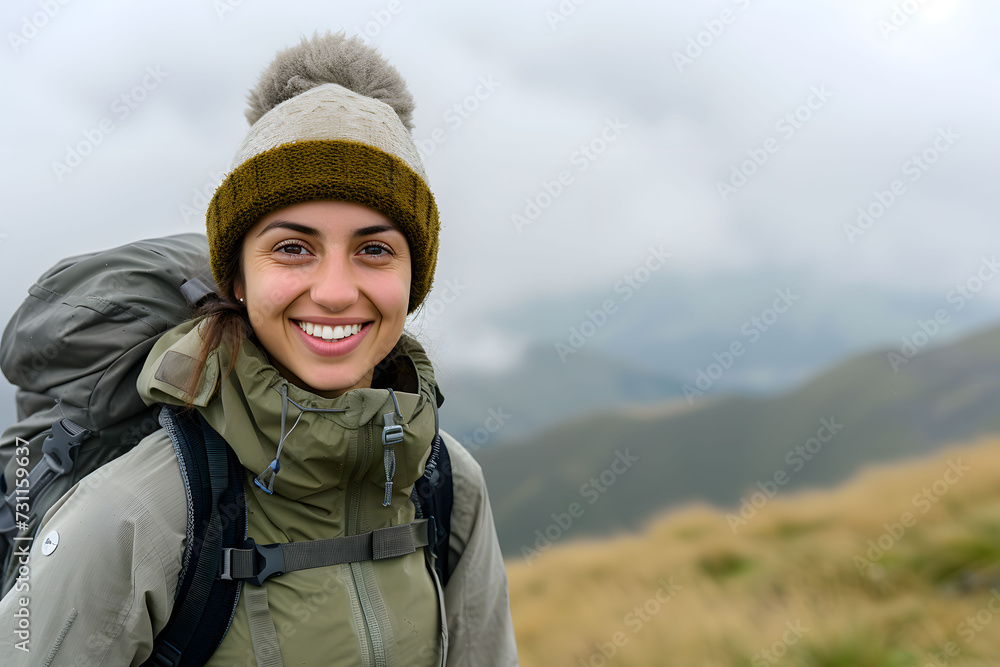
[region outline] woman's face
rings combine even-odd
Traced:
[[[402,232],[384,215],[361,204],[344,201],[317,200],[284,207],[263,217],[245,235],[241,256],[242,280],[237,279],[234,288],[237,298],[244,298],[252,328],[278,370],[289,382],[323,397],[334,398],[349,390],[370,387],[374,366],[387,356],[401,336],[407,312],[411,272],[408,242]]]

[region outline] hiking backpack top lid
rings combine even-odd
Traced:
[[[6,326],[0,345],[0,367],[8,381],[17,386],[18,422],[42,411],[48,411],[46,428],[58,417],[67,417],[94,432],[129,417],[146,408],[134,386],[138,371],[159,335],[195,315],[192,305],[215,288],[209,273],[207,237],[197,234],[185,234],[140,241],[109,250],[64,259],[42,275],[28,290],[28,296]],[[0,448],[12,443],[14,436],[29,437],[38,433],[11,426],[0,437]],[[58,400],[63,410],[54,407]]]
[[[203,235],[185,234],[165,238],[140,241],[105,251],[66,258],[47,271],[28,289],[28,296],[6,326],[0,345],[0,368],[8,380],[18,387],[18,420],[36,412],[43,395],[51,406],[56,399],[63,403],[64,416],[96,431],[145,408],[134,386],[137,373],[129,373],[142,364],[159,335],[193,316],[192,304],[215,288],[210,278],[207,239]],[[6,431],[0,439],[2,445],[12,439]]]
[[[43,458],[43,441],[63,417],[88,432],[82,445],[49,456],[53,468],[68,470],[47,488],[32,487],[30,521],[17,532],[27,534],[56,499],[88,473],[132,448],[146,435],[159,428],[155,416],[156,406],[147,407],[138,394],[135,383],[146,357],[161,334],[194,316],[194,305],[215,289],[211,276],[206,236],[192,233],[157,239],[143,240],[109,250],[66,258],[44,273],[28,290],[28,295],[7,324],[0,345],[0,370],[16,387],[17,423],[7,426],[0,437],[0,493],[11,495],[17,480],[17,468],[34,469]],[[23,467],[23,451],[14,457],[19,438],[28,443],[29,463]],[[0,540],[0,562],[5,555],[7,540]]]

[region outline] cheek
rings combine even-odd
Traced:
[[[409,273],[384,273],[377,276],[367,284],[365,291],[385,320],[400,318],[405,318],[409,295]]]
[[[300,281],[288,272],[265,272],[255,275],[248,285],[247,295],[248,307],[251,311],[257,311],[259,315],[275,314],[285,309],[302,291]]]

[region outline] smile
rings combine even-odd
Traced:
[[[326,340],[339,340],[358,334],[365,324],[359,323],[349,325],[339,325],[335,326],[315,324],[310,322],[296,321],[294,322],[306,333],[314,337]]]

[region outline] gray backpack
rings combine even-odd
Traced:
[[[63,259],[39,278],[6,327],[0,345],[0,370],[16,387],[17,422],[3,431],[0,441],[0,531],[1,595],[7,592],[16,580],[17,558],[11,558],[13,543],[28,544],[48,508],[84,476],[133,448],[141,439],[159,428],[155,406],[147,408],[136,390],[136,379],[153,345],[164,332],[191,318],[197,305],[216,288],[210,273],[207,239],[203,234],[186,234],[131,243],[114,249]]]

